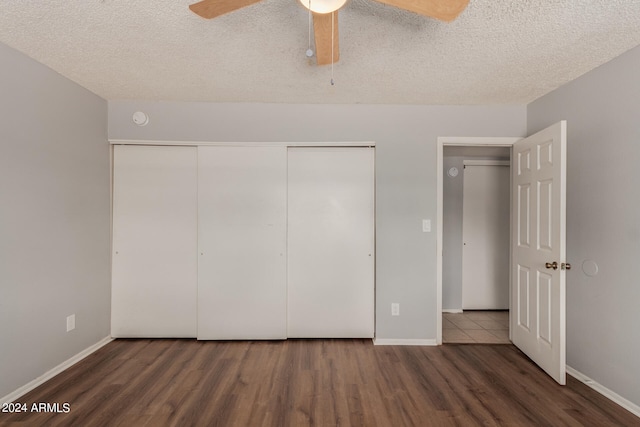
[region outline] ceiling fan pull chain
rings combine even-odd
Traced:
[[[313,56],[313,51],[311,47],[311,31],[312,23],[311,4],[311,0],[309,0],[308,5],[309,5],[308,10],[308,15],[309,31],[308,44],[308,48],[306,52],[306,56],[309,58]]]
[[[331,80],[330,82],[332,86],[335,85],[334,80],[334,28],[334,24],[335,20],[334,16],[334,12],[331,12],[331,23],[332,21],[331,30]]]

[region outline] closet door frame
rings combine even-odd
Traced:
[[[242,147],[334,147],[369,147],[374,148],[377,144],[372,141],[357,141],[335,142],[280,142],[276,141],[264,142],[260,142],[256,141],[252,142],[218,142],[196,141],[173,141],[151,140],[110,139],[109,142],[112,146],[121,145],[138,145],[143,146],[147,145],[156,146],[190,146],[194,147],[203,146],[219,146]]]
[[[509,310],[509,248],[510,230],[503,225],[509,224],[510,182],[510,161],[496,160],[464,160],[463,207],[462,293],[462,310]]]

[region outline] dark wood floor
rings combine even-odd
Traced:
[[[70,413],[0,414],[0,425],[51,426],[192,426],[450,426],[498,425],[517,426],[640,426],[640,419],[571,377],[566,387],[558,386],[512,345],[449,345],[434,347],[373,346],[370,340],[293,340],[274,342],[200,342],[193,340],[116,340],[18,400],[30,405],[35,402],[70,403]]]

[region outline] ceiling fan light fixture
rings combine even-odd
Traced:
[[[301,4],[315,13],[324,14],[334,12],[341,8],[345,4],[347,0],[299,0]]]

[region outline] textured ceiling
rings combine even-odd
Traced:
[[[0,41],[23,52],[106,99],[232,102],[435,104],[525,104],[640,44],[640,0],[472,0],[466,10],[452,23],[439,22],[369,0],[349,0],[339,15],[341,60],[333,67],[335,86],[330,86],[331,66],[318,66],[304,55],[309,43],[308,13],[298,0],[267,0],[212,20],[204,20],[188,10],[189,0],[0,0]]]

